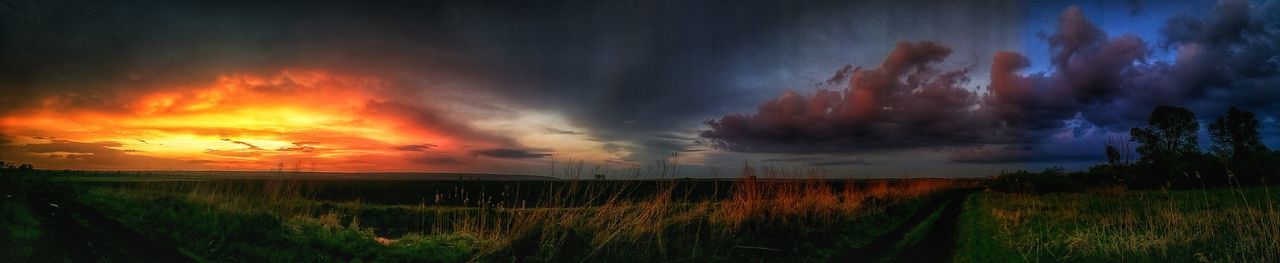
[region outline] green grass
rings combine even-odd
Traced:
[[[936,221],[941,217],[944,210],[946,210],[941,208],[947,206],[951,201],[947,201],[940,205],[940,208],[933,211],[923,220],[909,231],[900,242],[894,248],[900,250],[902,249],[918,243],[924,239],[934,226]]]
[[[920,199],[902,203],[896,206],[889,211],[875,214],[860,224],[852,225],[848,234],[845,238],[847,238],[846,248],[855,248],[862,247],[872,242],[877,238],[891,231],[900,225],[905,223],[909,217],[925,207],[925,203],[929,200]]]
[[[400,239],[387,245],[380,244],[370,229],[361,227],[353,221],[344,224],[338,214],[327,214],[312,218],[307,217],[285,218],[263,211],[233,211],[179,197],[160,195],[131,195],[121,191],[93,190],[82,196],[81,200],[112,216],[131,228],[140,230],[153,239],[176,245],[186,253],[208,260],[223,261],[229,259],[256,262],[262,261],[283,262],[381,261],[452,262],[464,261],[476,252],[475,241],[464,235],[415,235]]]
[[[329,262],[336,261],[426,261],[455,262],[476,259],[484,261],[579,261],[583,260],[664,261],[678,260],[717,261],[762,260],[769,261],[826,262],[864,245],[898,225],[922,207],[923,197],[898,200],[879,198],[863,206],[833,214],[813,211],[790,215],[769,215],[791,211],[794,207],[778,207],[764,202],[757,213],[738,221],[730,221],[733,207],[717,202],[668,202],[610,203],[600,206],[552,208],[516,208],[380,205],[354,202],[336,203],[311,200],[295,194],[280,194],[275,190],[228,188],[212,182],[195,188],[170,188],[160,187],[90,188],[77,198],[154,240],[174,245],[187,254],[206,260],[283,261]],[[374,229],[406,228],[408,235],[375,236]],[[282,192],[293,192],[284,186]]]
[[[269,212],[249,212],[230,210],[181,197],[127,190],[90,190],[80,199],[154,239],[174,244],[186,253],[208,260],[237,259],[248,261],[406,261],[461,262],[478,256],[482,248],[489,247],[498,251],[484,256],[488,260],[515,258],[537,261],[587,257],[594,249],[603,258],[623,259],[622,255],[630,255],[636,259],[669,260],[686,257],[712,261],[726,261],[745,258],[758,258],[804,262],[821,262],[863,245],[900,223],[920,206],[921,200],[906,201],[889,213],[869,213],[832,228],[814,228],[805,224],[773,224],[762,222],[748,226],[753,235],[727,235],[711,232],[710,228],[698,230],[696,224],[671,224],[664,227],[666,243],[635,247],[621,245],[634,243],[624,242],[602,247],[592,247],[590,240],[601,231],[584,222],[571,222],[567,225],[546,227],[566,232],[533,234],[513,239],[512,243],[530,242],[541,243],[548,238],[563,239],[554,245],[540,244],[532,251],[501,251],[513,247],[461,233],[438,235],[408,234],[387,245],[376,243],[377,236],[363,224],[390,226],[445,220],[450,217],[473,218],[481,212],[492,216],[513,211],[480,208],[436,207],[419,208],[410,206],[334,203],[294,200],[298,210],[313,211],[314,217],[281,218]],[[540,208],[527,210],[580,210],[589,218],[591,208],[575,209]],[[786,249],[780,252],[756,251],[739,246]]]
[[[675,189],[691,189],[682,181],[649,183],[627,195],[591,184],[562,183],[531,202],[537,205],[513,207],[491,202],[462,202],[468,206],[427,203],[408,205],[324,201],[314,196],[316,183],[297,180],[223,180],[179,182],[166,177],[124,173],[103,175],[74,172],[42,171],[20,180],[32,188],[31,195],[78,200],[153,241],[168,244],[201,261],[300,262],[450,262],[477,261],[563,262],[568,261],[756,261],[829,262],[868,244],[919,211],[931,193],[959,185],[950,180],[844,181],[845,188],[834,188],[831,182],[820,180],[769,181],[744,180],[730,183],[736,189],[746,189],[714,199],[691,199]],[[362,191],[398,191],[417,188],[369,188]],[[505,197],[508,189],[503,188],[484,193]],[[57,250],[60,242],[32,246]],[[579,202],[588,197],[602,198],[601,202]],[[23,213],[4,211],[6,216]]]
[[[992,236],[1000,230],[997,222],[986,209],[990,205],[983,203],[989,198],[982,198],[985,194],[970,195],[965,202],[960,216],[957,240],[953,261],[958,263],[1003,262],[1024,261],[1014,250],[1005,247]]]
[[[0,197],[5,199],[0,201],[0,248],[0,258],[18,261],[30,260],[41,244],[43,233],[40,222],[33,213],[20,202],[8,197]]]
[[[1173,191],[1146,191],[1128,192],[1120,190],[1037,195],[984,192],[971,198],[963,213],[956,262],[983,262],[1019,260],[1033,261],[1174,261],[1273,262],[1280,259],[1280,217],[1276,188],[1258,188]]]

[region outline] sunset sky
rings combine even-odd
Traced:
[[[1078,169],[1101,161],[1107,140],[1127,140],[1128,129],[1142,124],[1154,106],[1165,104],[1190,108],[1203,122],[1221,115],[1232,105],[1258,113],[1267,146],[1280,144],[1280,1],[579,1],[457,1],[382,3],[289,1],[54,1],[0,1],[0,160],[35,164],[36,168],[110,170],[269,170],[281,165],[317,171],[363,172],[390,171],[546,174],[552,159],[623,168],[675,156],[689,176],[708,176],[708,165],[733,170],[744,164],[819,167],[838,177],[983,176],[1004,170],[1037,169],[1057,165]]]

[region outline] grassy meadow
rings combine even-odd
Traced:
[[[253,262],[562,262],[567,261],[696,262],[917,262],[926,261],[987,262],[1273,262],[1280,259],[1280,187],[1265,186],[1168,190],[1130,190],[1122,186],[1096,187],[1080,192],[1021,193],[987,190],[983,180],[923,179],[823,179],[818,170],[745,167],[739,178],[728,180],[661,179],[657,180],[368,181],[316,180],[303,177],[258,179],[62,171],[5,172],[5,199],[0,202],[0,244],[5,246],[2,257],[19,261],[154,261],[157,257],[200,262],[244,261]]]
[[[504,182],[485,182],[487,191],[430,189],[407,181],[405,187],[359,188],[363,191],[400,193],[421,199],[415,205],[398,200],[378,203],[349,198],[352,189],[342,187],[344,194],[326,193],[325,182],[303,180],[173,180],[157,175],[155,180],[120,180],[89,175],[42,171],[26,176],[22,184],[49,188],[18,190],[27,195],[56,195],[59,203],[82,203],[156,243],[164,244],[197,261],[277,261],[338,262],[351,261],[414,262],[511,261],[843,261],[854,256],[885,258],[893,255],[860,255],[857,249],[872,243],[916,215],[932,213],[930,203],[939,203],[939,193],[977,185],[971,180],[917,179],[906,180],[818,179],[817,170],[758,168],[746,168],[747,176],[733,180],[580,180]],[[18,219],[13,227],[39,232],[39,220]],[[5,242],[25,243],[32,235],[17,230]],[[40,254],[25,253],[18,258],[34,258]],[[6,215],[21,217],[24,213],[6,211]],[[443,186],[459,186],[441,181]]]
[[[1280,259],[1280,193],[1280,187],[1238,187],[1223,189],[1126,191],[1122,188],[1098,189],[1080,193],[1031,194],[987,192],[969,197],[963,213],[955,258],[956,262],[987,262],[998,261],[1143,262],[1164,261],[1187,262],[1274,262]]]

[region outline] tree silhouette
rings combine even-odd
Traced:
[[[1131,140],[1112,136],[1108,138],[1108,142],[1105,146],[1105,152],[1108,164],[1112,167],[1123,167],[1131,165],[1133,160],[1132,151],[1133,153],[1133,148]]]
[[[1256,153],[1268,150],[1262,142],[1258,131],[1259,123],[1253,112],[1244,111],[1234,107],[1230,107],[1226,116],[1219,117],[1209,125],[1208,130],[1213,143],[1211,149],[1213,153],[1223,158],[1238,161],[1248,160]]]
[[[1121,166],[1121,155],[1119,151],[1115,146],[1111,145],[1106,145],[1105,151],[1107,160],[1109,165],[1116,167]]]
[[[1154,109],[1148,120],[1148,128],[1133,128],[1130,132],[1131,140],[1141,144],[1135,149],[1141,156],[1139,161],[1146,164],[1171,162],[1189,155],[1199,153],[1197,132],[1200,126],[1195,118],[1194,113],[1184,108],[1172,106],[1162,105]]]

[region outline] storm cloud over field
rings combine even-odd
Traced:
[[[1119,136],[1132,127],[1141,126],[1153,107],[1160,105],[1184,105],[1202,113],[1219,113],[1233,104],[1272,115],[1280,104],[1280,21],[1275,20],[1275,3],[1255,7],[1244,1],[1222,1],[1204,18],[1176,15],[1161,29],[1162,39],[1146,40],[1131,34],[1110,36],[1087,18],[1079,7],[1070,7],[1061,13],[1055,31],[1045,36],[1051,51],[1049,72],[1019,73],[1031,65],[1026,55],[1006,50],[992,54],[988,85],[981,87],[969,84],[970,68],[947,70],[935,66],[950,55],[951,49],[937,42],[900,42],[877,68],[841,68],[832,79],[834,89],[821,89],[808,96],[790,91],[761,105],[756,113],[729,115],[707,122],[711,128],[701,134],[723,150],[753,152],[863,152],[890,149],[953,146],[953,162],[1010,162],[1070,158],[1070,154],[1054,153],[1043,148],[1066,148],[1075,143],[1101,144],[1095,136]],[[1175,53],[1172,62],[1148,58],[1157,48]],[[1086,156],[1097,156],[1098,152],[1081,152]],[[1059,141],[1062,137],[1084,142]]]
[[[1209,119],[1233,105],[1259,113],[1267,142],[1279,140],[1274,119],[1280,99],[1280,11],[1275,2],[1211,1],[1171,5],[1100,2],[1024,3],[1013,1],[809,1],[802,3],[721,1],[553,1],[549,2],[457,1],[376,3],[332,2],[216,2],[126,1],[119,3],[63,1],[5,1],[0,6],[0,143],[0,159],[28,160],[41,167],[101,169],[268,169],[282,163],[315,165],[321,170],[541,172],[552,158],[618,166],[645,164],[677,154],[685,165],[735,166],[745,161],[821,166],[875,176],[956,171],[970,175],[992,172],[991,163],[1047,164],[1101,159],[1101,144],[1141,123],[1156,104],[1182,105]]]

